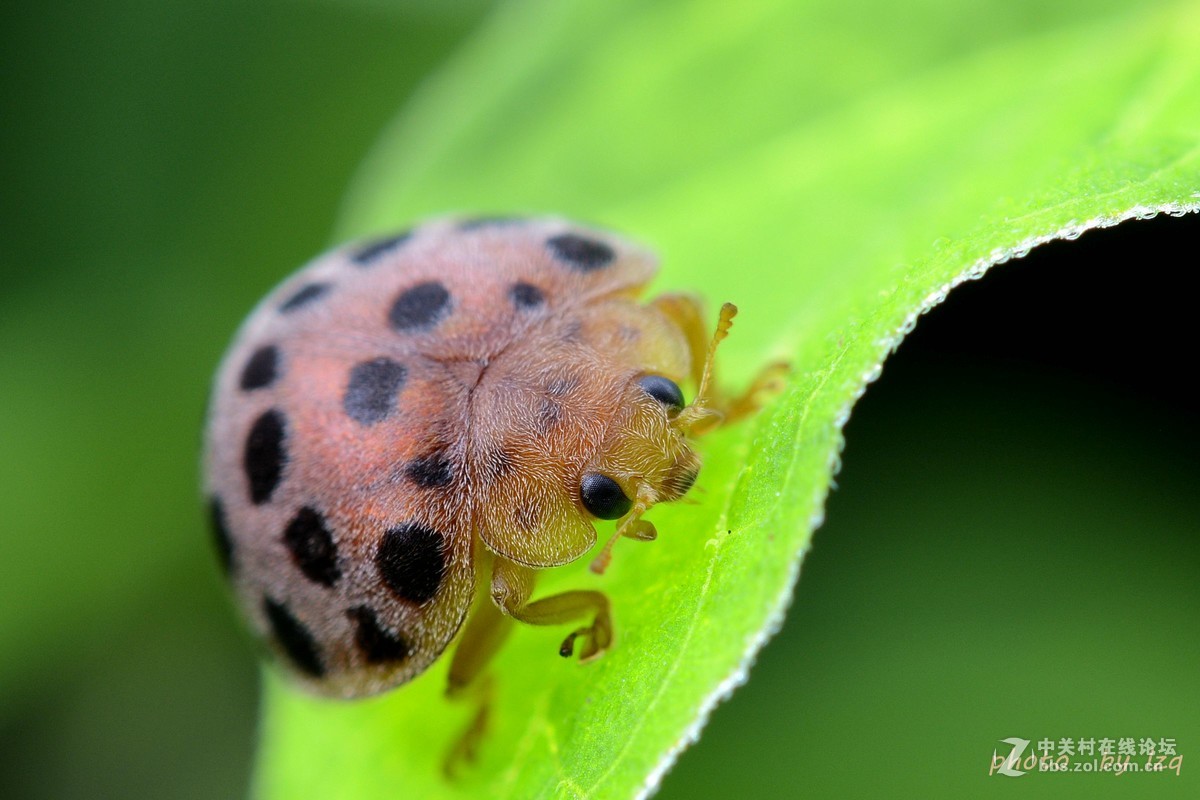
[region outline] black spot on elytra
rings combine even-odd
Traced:
[[[448,310],[450,302],[449,292],[441,282],[429,281],[406,289],[398,295],[389,312],[388,320],[390,325],[394,330],[403,332],[430,327],[438,321]]]
[[[579,381],[577,377],[568,375],[551,380],[545,387],[546,396],[542,397],[539,402],[538,413],[538,425],[540,430],[544,432],[558,424],[563,415],[563,406],[559,399],[566,396],[579,387]]]
[[[538,427],[540,431],[544,432],[558,424],[562,417],[562,405],[556,400],[549,397],[542,397],[539,403],[538,414]]]
[[[395,409],[397,394],[404,383],[407,373],[406,367],[385,357],[359,363],[352,368],[343,401],[344,411],[355,421],[365,425],[378,423],[390,415]]]
[[[242,390],[249,391],[270,386],[278,378],[279,356],[278,348],[273,345],[267,345],[257,349],[246,362],[240,377],[240,386]]]
[[[515,525],[521,530],[527,532],[531,532],[536,529],[541,520],[541,509],[535,506],[522,506],[515,509],[513,513],[513,520]]]
[[[302,507],[284,531],[283,540],[296,564],[307,578],[325,586],[333,586],[341,576],[336,546],[322,514],[309,507]]]
[[[555,257],[582,272],[589,272],[608,266],[615,257],[615,252],[610,246],[602,242],[575,234],[569,233],[555,236],[547,240],[546,244]]]
[[[641,337],[641,332],[637,327],[626,325],[620,325],[617,330],[618,337],[624,342],[637,342]]]
[[[248,479],[250,500],[257,506],[268,501],[279,483],[287,457],[284,441],[286,428],[286,420],[282,412],[276,409],[270,409],[259,416],[252,426],[245,442],[243,464]]]
[[[291,313],[311,303],[327,293],[331,285],[327,283],[310,283],[296,292],[279,307],[281,313]]]
[[[488,482],[493,482],[507,476],[512,469],[514,460],[510,453],[499,447],[486,452],[483,463],[483,471],[485,478]]]
[[[413,234],[410,230],[395,235],[371,241],[359,247],[350,253],[350,260],[359,267],[370,266],[382,256],[397,249],[409,240]]]
[[[574,343],[579,342],[582,338],[583,327],[581,322],[577,320],[573,320],[562,329],[561,338],[563,342],[570,343]]]
[[[402,636],[388,632],[380,625],[374,612],[367,606],[358,606],[348,610],[347,615],[355,625],[355,641],[368,663],[383,663],[401,661],[409,656],[410,646]]]
[[[530,309],[541,305],[546,301],[543,292],[537,287],[529,283],[519,282],[511,286],[508,293],[511,300],[519,309]]]
[[[482,216],[469,219],[463,221],[458,224],[459,231],[471,231],[486,227],[511,225],[523,222],[523,218],[512,216],[494,215],[492,216]]]
[[[440,586],[446,572],[445,543],[443,536],[438,531],[416,522],[408,522],[386,531],[376,554],[376,563],[383,580],[398,597],[421,605],[433,598]]]
[[[453,479],[453,465],[445,450],[437,450],[410,462],[405,470],[405,474],[413,483],[422,488],[436,488],[448,485]]]
[[[562,397],[567,395],[579,387],[580,381],[576,376],[566,376],[551,380],[546,386],[546,390],[549,395],[553,397]]]
[[[264,609],[275,638],[299,670],[318,678],[324,675],[325,670],[320,658],[317,645],[310,631],[283,605],[272,600],[268,597],[264,597]]]
[[[233,542],[228,530],[228,525],[224,508],[219,498],[213,497],[210,501],[210,519],[211,531],[217,556],[223,570],[227,575],[231,571],[233,555]]]

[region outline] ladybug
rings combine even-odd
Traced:
[[[686,294],[664,294],[646,303],[637,299],[657,269],[652,253],[620,237],[555,218],[433,220],[395,236],[338,248],[314,260],[274,289],[246,319],[216,373],[205,430],[204,483],[218,556],[248,623],[302,685],[322,695],[353,698],[379,693],[419,676],[458,638],[449,671],[452,692],[463,689],[482,673],[514,620],[533,625],[577,625],[561,644],[560,655],[594,659],[614,642],[610,602],[600,591],[576,590],[531,600],[537,571],[578,560],[597,543],[596,521],[617,520],[615,533],[591,564],[602,573],[617,537],[652,540],[657,531],[643,516],[654,504],[681,499],[694,484],[701,463],[689,440],[722,421],[749,414],[781,375],[779,367],[767,370],[742,398],[722,403],[711,388],[712,356],[737,311],[726,303],[714,336],[708,337],[698,299]],[[689,404],[679,386],[686,381],[698,388]]]

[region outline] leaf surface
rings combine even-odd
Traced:
[[[581,0],[505,4],[389,127],[347,196],[340,238],[392,229],[437,212],[555,212],[613,227],[657,248],[665,261],[657,288],[700,290],[714,303],[732,299],[743,312],[721,356],[722,379],[738,384],[771,358],[786,357],[796,370],[784,395],[757,419],[707,437],[696,504],[654,509],[660,539],[651,545],[620,544],[611,572],[598,579],[579,564],[550,572],[541,588],[602,587],[613,598],[619,641],[601,661],[584,666],[555,657],[559,630],[519,629],[494,665],[499,689],[493,729],[478,764],[452,785],[437,772],[443,752],[467,720],[468,708],[444,702],[445,664],[400,691],[354,705],[316,701],[269,679],[257,789],[261,797],[632,797],[650,792],[717,702],[744,680],[755,653],[778,626],[838,463],[842,427],[852,406],[905,332],[955,285],[1049,240],[1137,217],[1195,210],[1200,202],[1200,8],[1188,4],[1058,3],[954,3],[628,2]]]

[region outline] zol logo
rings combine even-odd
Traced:
[[[1030,744],[1030,740],[1014,737],[1010,737],[999,741],[1012,746],[1011,750],[1007,756],[1002,756],[994,749],[991,767],[988,775],[997,774],[1013,777],[1018,777],[1025,774],[1025,770],[1017,769],[1021,764],[1021,757]],[[1029,758],[1036,761],[1036,757],[1031,754]]]

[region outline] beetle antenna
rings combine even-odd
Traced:
[[[726,302],[722,305],[717,327],[711,340],[707,352],[701,381],[698,388],[695,403],[707,404],[709,388],[711,383],[715,353],[718,346],[728,335],[738,310],[733,303]]]
[[[727,337],[738,310],[734,304],[727,302],[722,305],[717,326],[708,347],[701,378],[694,401],[675,417],[674,424],[686,432],[693,433],[699,428],[706,429],[720,420],[721,413],[708,407],[712,399],[710,395],[715,352],[719,344]]]

